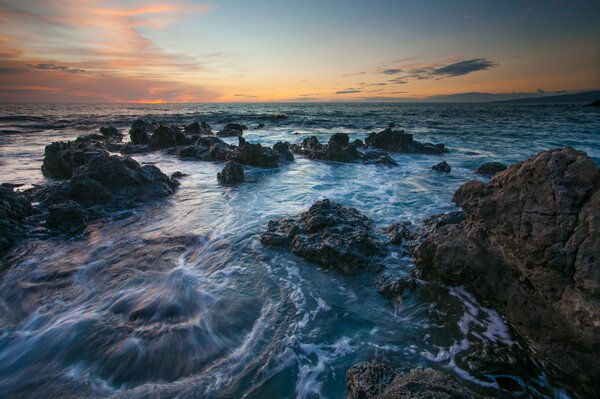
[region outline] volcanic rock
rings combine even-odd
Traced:
[[[395,131],[390,127],[381,132],[369,134],[365,141],[366,145],[393,152],[411,153],[440,154],[448,151],[443,144],[421,143],[414,140],[412,134],[408,134],[401,131]]]
[[[228,161],[222,171],[217,174],[217,178],[220,183],[227,185],[232,185],[246,181],[243,167],[239,163],[232,161]]]

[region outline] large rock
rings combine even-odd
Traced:
[[[107,138],[107,139],[111,139],[117,141],[121,141],[124,135],[117,129],[114,127],[111,126],[107,127],[100,127],[99,131],[101,135]]]
[[[217,174],[217,178],[220,183],[227,185],[232,185],[240,183],[245,181],[245,176],[243,167],[238,163],[233,161],[229,161],[225,166],[222,171]]]
[[[185,139],[185,135],[177,128],[168,126],[160,125],[156,130],[149,139],[148,144],[150,150],[154,150],[168,148],[173,147],[184,144]]]
[[[279,157],[278,153],[272,149],[267,147],[262,147],[261,144],[255,144],[249,143],[243,138],[240,136],[238,137],[239,143],[238,147],[233,152],[230,159],[234,160],[239,163],[248,165],[268,167],[273,167],[278,165]]]
[[[138,119],[133,122],[131,127],[129,131],[130,139],[133,144],[148,144],[150,137],[154,132],[158,126],[155,124]]]
[[[410,153],[440,154],[448,151],[443,144],[422,143],[415,141],[412,134],[405,133],[402,131],[396,131],[391,128],[388,128],[381,132],[369,134],[365,141],[366,145],[393,152]]]
[[[0,185],[0,256],[2,256],[10,247],[21,239],[25,233],[25,229],[23,225],[26,218],[33,214],[33,209],[29,200],[24,197],[21,193],[15,192],[11,186]]]
[[[185,126],[184,130],[186,134],[195,135],[213,135],[211,127],[208,123],[204,122],[199,123],[197,122],[193,122],[186,126]]]
[[[539,354],[579,380],[598,387],[600,379],[600,272],[600,174],[596,165],[585,153],[567,147],[543,152],[494,176],[488,184],[477,181],[468,182],[459,188],[452,200],[465,211],[465,219],[434,226],[413,253],[419,274],[426,278],[439,278],[448,283],[465,285],[484,301],[498,309],[520,333],[532,342]]]
[[[268,231],[261,235],[261,242],[266,245],[289,247],[294,254],[320,264],[326,267],[332,267],[347,273],[354,273],[359,270],[375,266],[374,261],[378,255],[383,254],[384,250],[380,243],[375,237],[369,219],[353,208],[347,208],[326,199],[312,205],[309,210],[296,217],[273,220],[268,223]]]
[[[45,156],[42,165],[42,175],[57,179],[68,179],[72,177],[77,169],[87,163],[92,158],[99,155],[108,156],[108,153],[101,143],[80,138],[72,142],[55,142],[45,147]]]
[[[46,224],[49,228],[68,235],[72,235],[83,232],[86,228],[89,220],[89,214],[79,203],[72,201],[66,201],[66,202],[50,206],[48,216],[46,220]]]
[[[229,123],[222,128],[218,133],[217,131],[217,136],[222,137],[231,137],[240,136],[242,135],[244,130],[247,130],[247,126],[242,124],[236,123]]]
[[[398,164],[384,152],[374,151],[360,152],[354,143],[350,143],[348,134],[343,133],[337,133],[331,136],[328,144],[321,144],[316,136],[312,136],[304,139],[300,145],[295,145],[291,146],[293,152],[297,154],[304,155],[313,160],[323,160],[350,163],[362,161],[366,163],[380,163],[385,164],[396,165]]]
[[[398,372],[385,364],[365,363],[359,363],[351,368],[347,373],[347,398],[352,399],[432,399],[471,399],[480,398],[480,396],[461,385],[454,377],[432,369],[415,369],[405,373]]]
[[[294,161],[294,156],[290,149],[290,144],[287,142],[278,142],[273,145],[273,149],[279,156],[279,161],[282,162],[290,162]]]

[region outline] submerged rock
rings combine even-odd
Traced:
[[[243,167],[239,163],[232,161],[228,161],[222,171],[217,174],[217,178],[220,183],[227,185],[231,185],[243,182],[245,181],[245,176]]]
[[[50,206],[48,216],[46,220],[46,224],[49,228],[68,235],[73,235],[84,231],[87,226],[89,218],[89,214],[81,205],[76,202],[70,200],[59,204]]]
[[[393,152],[411,153],[440,154],[448,151],[443,144],[422,143],[415,141],[412,134],[408,134],[401,131],[395,131],[390,127],[381,132],[369,134],[365,141],[366,145]]]
[[[465,219],[434,225],[414,252],[418,273],[425,278],[439,278],[447,283],[464,285],[503,314],[516,330],[532,342],[537,352],[574,377],[597,387],[600,380],[600,336],[597,332],[600,320],[600,174],[596,165],[585,153],[567,147],[543,152],[498,174],[487,184],[477,181],[466,182],[454,195],[453,201],[464,210]]]
[[[158,126],[156,124],[147,122],[140,119],[138,119],[133,122],[131,127],[129,131],[130,139],[133,144],[148,144],[150,137],[154,132]]]
[[[453,399],[457,398],[469,399],[480,398],[480,396],[461,385],[456,379],[449,375],[433,369],[415,369],[405,373],[398,372],[385,364],[365,363],[359,363],[351,368],[347,373],[347,398],[352,399],[418,399],[422,398]]]
[[[439,163],[433,166],[432,165],[432,170],[439,172],[446,173],[450,173],[451,171],[451,167],[447,162],[443,161]]]
[[[492,176],[497,173],[503,171],[507,169],[507,167],[505,164],[498,162],[488,162],[479,166],[475,171],[475,173],[485,176]]]
[[[19,192],[15,192],[12,186],[4,185],[0,185],[0,256],[2,256],[11,246],[19,241],[24,235],[26,230],[23,225],[25,219],[33,214],[33,209],[29,200]]]
[[[287,246],[294,254],[320,264],[326,267],[332,267],[347,273],[352,273],[374,266],[374,258],[383,254],[384,250],[374,236],[371,224],[368,218],[353,208],[347,208],[326,199],[312,205],[309,210],[293,218],[285,218],[269,221],[268,226],[268,231],[261,235],[261,242],[266,245],[277,246]]]
[[[247,126],[242,124],[236,123],[229,123],[222,128],[216,135],[220,137],[229,137],[242,136],[244,130],[247,130]]]

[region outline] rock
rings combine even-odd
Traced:
[[[253,144],[246,142],[246,140],[240,136],[238,136],[239,145],[234,150],[231,156],[231,159],[239,163],[248,165],[268,167],[274,167],[278,165],[279,157],[278,153],[272,149],[267,147],[262,147],[261,144]]]
[[[270,221],[268,225],[268,231],[261,235],[261,242],[266,245],[289,247],[294,254],[327,267],[332,267],[347,273],[354,273],[360,270],[370,268],[373,264],[375,257],[383,254],[384,250],[374,236],[371,224],[368,218],[353,208],[347,208],[326,199],[312,205],[309,210],[293,218],[284,218]]]
[[[348,134],[342,133],[334,133],[330,138],[329,143],[336,143],[341,146],[344,146],[349,144],[349,138]]]
[[[107,138],[114,139],[118,141],[122,139],[124,135],[117,129],[111,126],[107,127],[100,127],[99,131],[101,135]]]
[[[49,207],[49,214],[46,220],[46,224],[49,228],[68,235],[73,235],[83,232],[87,226],[89,218],[89,214],[81,205],[71,200],[55,205]]]
[[[355,139],[353,142],[354,146],[357,147],[364,147],[365,145],[363,141],[359,139]]]
[[[99,155],[103,155],[108,156],[108,153],[103,146],[99,143],[79,139],[72,142],[55,142],[45,147],[45,156],[42,165],[42,172],[44,176],[59,179],[68,179],[72,177],[77,169],[87,163],[92,158]]]
[[[382,232],[389,237],[389,242],[393,245],[401,245],[409,241],[415,240],[415,236],[414,227],[411,222],[401,222],[393,224],[382,229]]]
[[[256,127],[256,129],[263,129],[265,126],[265,124],[263,123],[259,123]]]
[[[4,184],[0,186],[0,257],[14,244],[20,241],[25,234],[26,230],[23,224],[25,219],[33,214],[33,209],[29,200],[25,198],[22,194],[13,190],[13,187]],[[3,268],[0,265],[0,270]]]
[[[126,155],[133,154],[146,153],[150,151],[150,150],[147,144],[135,144],[129,143],[120,148],[120,153]]]
[[[411,153],[440,154],[448,151],[443,144],[421,143],[414,140],[412,134],[408,134],[401,131],[395,131],[390,127],[381,132],[369,134],[365,141],[366,145],[393,152]]]
[[[432,170],[439,172],[446,173],[450,173],[451,171],[451,167],[447,162],[443,161],[439,163],[433,166],[432,165]]]
[[[518,332],[534,345],[536,352],[576,379],[593,386],[599,393],[600,369],[600,336],[597,332],[600,325],[600,188],[600,173],[596,165],[585,153],[568,147],[543,152],[496,175],[487,184],[477,181],[467,182],[456,191],[453,200],[465,212],[464,221],[432,227],[414,253],[418,274],[426,279],[438,278],[447,283],[464,285],[485,302],[498,309]]]
[[[188,176],[188,175],[180,171],[177,171],[173,173],[172,172],[171,177],[172,179],[176,179]]]
[[[220,183],[228,185],[232,185],[246,181],[243,167],[239,163],[232,161],[228,161],[222,171],[217,174],[217,178]]]
[[[184,144],[185,136],[179,129],[172,127],[161,125],[156,130],[149,139],[148,144],[150,150],[154,150],[168,148]]]
[[[385,364],[359,363],[351,368],[347,373],[347,398],[352,399],[419,399],[423,398],[450,399],[471,399],[480,398],[480,396],[461,385],[456,379],[451,376],[436,370],[420,368],[412,370],[406,373],[400,373]]]
[[[503,171],[507,169],[507,167],[505,164],[498,162],[488,162],[479,166],[475,171],[475,173],[486,176],[492,176],[497,173]]]
[[[131,127],[129,131],[130,139],[133,144],[148,144],[150,137],[153,133],[157,127],[156,124],[147,122],[140,119],[138,119],[133,122]]]
[[[600,107],[600,100],[596,100],[589,104],[586,105],[589,107]]]
[[[186,134],[195,135],[213,135],[212,130],[209,124],[205,122],[200,123],[196,122],[193,122],[186,126],[185,125],[184,131]]]
[[[300,146],[294,148],[297,154],[307,155],[309,159],[324,160],[350,163],[351,162],[355,162],[361,158],[361,156],[357,149],[352,145],[348,144],[348,134],[338,133],[332,137],[328,144],[324,145],[320,143],[316,136],[312,136],[303,140]],[[339,144],[344,142],[347,144]]]
[[[414,290],[417,288],[418,284],[415,278],[409,275],[401,276],[397,276],[384,273],[380,273],[377,278],[376,285],[377,290],[384,296],[390,298],[396,298],[407,290]]]
[[[273,149],[279,156],[279,160],[285,162],[290,162],[294,161],[294,156],[292,152],[290,150],[290,144],[286,142],[277,142],[277,143],[273,145]]]
[[[392,166],[398,166],[398,163],[387,154],[383,151],[379,150],[367,150],[362,153],[362,159],[365,163],[372,164],[380,164]]]
[[[228,123],[227,125],[223,127],[223,129],[218,132],[217,131],[217,136],[222,137],[242,136],[244,130],[247,130],[247,126],[242,124],[236,123]]]

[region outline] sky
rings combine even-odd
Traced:
[[[526,95],[582,91],[600,88],[600,0],[457,0],[453,1],[355,0],[241,0],[185,1],[13,0],[0,0],[0,102],[120,102],[143,103],[198,102],[324,101],[414,101],[460,93],[516,93]]]

